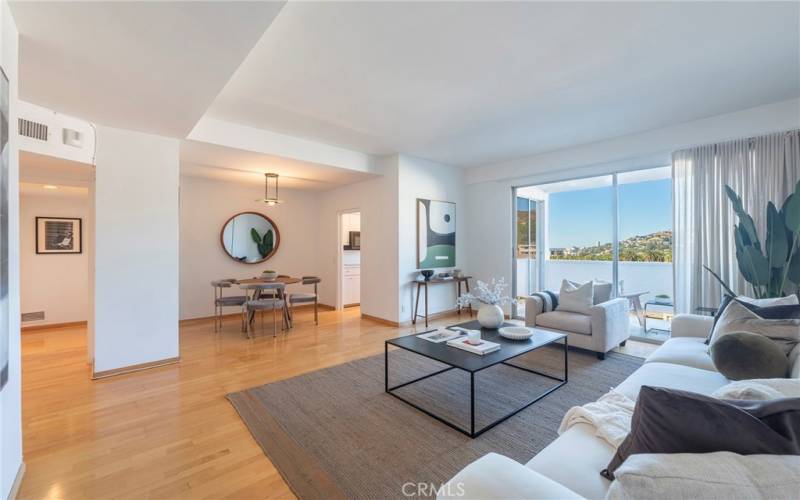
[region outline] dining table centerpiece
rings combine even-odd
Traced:
[[[461,295],[458,299],[457,304],[460,308],[471,306],[478,308],[477,319],[479,323],[483,328],[492,329],[497,329],[502,325],[505,318],[504,312],[502,306],[511,304],[512,300],[505,292],[508,286],[502,277],[498,280],[493,278],[489,283],[477,280],[475,291]]]

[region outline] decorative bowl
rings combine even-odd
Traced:
[[[262,273],[261,277],[266,280],[270,281],[274,281],[278,277],[278,273],[275,271],[266,271]]]
[[[430,278],[434,275],[434,271],[432,270],[421,270],[420,272],[424,277],[426,281],[430,280]]]
[[[512,340],[525,340],[531,337],[534,333],[533,329],[525,327],[519,326],[510,326],[506,327],[503,327],[498,330],[498,333],[503,337]]]

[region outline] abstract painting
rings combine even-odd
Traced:
[[[456,204],[451,202],[422,199],[417,199],[417,269],[452,267],[456,265]]]

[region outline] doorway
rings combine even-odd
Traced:
[[[91,340],[88,335],[88,323],[91,314],[92,302],[90,277],[93,266],[93,186],[94,172],[93,165],[20,150],[19,164],[20,168],[19,198],[20,214],[20,294],[21,328],[24,333],[63,331],[69,329],[76,338],[75,342],[87,347],[86,360],[91,363]]]
[[[339,284],[337,298],[337,309],[341,309],[360,306],[361,300],[361,213],[357,210],[352,210],[339,213],[338,264],[338,270]]]

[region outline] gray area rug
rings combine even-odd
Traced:
[[[593,401],[623,380],[641,365],[642,359],[611,352],[604,361],[598,361],[593,353],[571,350],[569,354],[569,380],[567,384],[513,417],[473,440],[384,392],[384,356],[380,355],[361,359],[293,378],[230,394],[229,399],[256,440],[299,498],[339,498],[378,499],[426,496],[472,461],[489,452],[497,452],[524,463],[553,440],[564,413],[571,407]],[[476,428],[516,408],[557,382],[501,364],[476,374]],[[453,370],[400,389],[402,395],[434,413],[468,426],[469,416],[469,374]],[[443,364],[400,350],[389,352],[390,386],[442,369]],[[513,363],[557,376],[563,375],[563,348],[546,347],[515,359]]]

